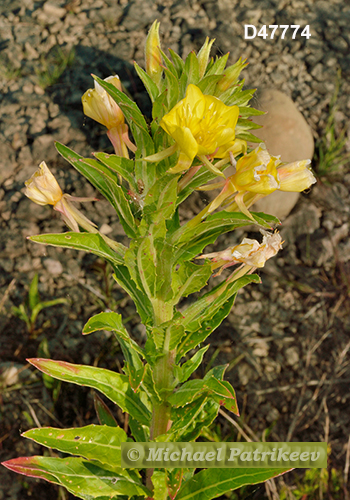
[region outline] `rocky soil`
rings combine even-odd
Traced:
[[[161,21],[162,44],[184,55],[199,48],[207,35],[215,39],[214,54],[229,52],[232,63],[242,56],[251,63],[244,71],[246,88],[261,87],[277,89],[291,97],[308,122],[316,141],[323,137],[339,72],[341,85],[334,125],[338,133],[350,125],[350,5],[340,0],[180,0],[176,1],[128,0],[2,0],[0,7],[0,228],[0,370],[3,374],[0,384],[0,456],[2,460],[43,451],[18,435],[30,427],[47,425],[67,427],[95,422],[91,391],[63,384],[56,404],[37,373],[27,367],[26,358],[36,356],[41,340],[46,337],[52,358],[116,368],[122,360],[117,346],[104,333],[82,339],[81,329],[88,317],[107,308],[115,308],[129,319],[128,328],[139,342],[145,340],[132,304],[119,288],[113,286],[104,265],[89,255],[36,245],[26,240],[27,235],[65,231],[62,221],[47,207],[34,206],[23,194],[23,184],[44,159],[66,192],[78,196],[92,196],[95,190],[58,156],[52,141],[58,140],[85,156],[96,150],[112,151],[103,129],[82,114],[81,96],[92,84],[91,72],[104,78],[118,72],[127,91],[148,115],[151,107],[132,66],[133,59],[142,65],[146,33],[154,19]],[[321,178],[309,194],[303,194],[293,211],[282,224],[284,250],[262,270],[263,285],[251,286],[239,294],[236,305],[217,333],[212,336],[206,358],[207,365],[229,363],[227,378],[235,385],[242,416],[236,422],[251,439],[329,441],[331,449],[329,465],[337,470],[339,481],[348,475],[350,454],[349,423],[350,277],[350,166],[348,162],[327,179]],[[67,499],[72,497],[45,483],[19,477],[1,468],[0,500]],[[39,316],[34,334],[30,337],[24,324],[12,314],[12,307],[24,303],[35,272],[39,274],[39,290],[43,301],[63,296],[69,303],[46,310]],[[310,25],[311,38],[299,37],[244,40],[244,24],[262,25],[283,24]],[[109,235],[123,241],[123,233],[107,201],[86,204],[83,211]],[[219,418],[221,438],[242,439],[241,432],[221,414]],[[243,230],[218,242],[219,250],[248,234]],[[194,197],[185,209],[196,213],[203,204],[203,198]],[[330,481],[328,498],[348,498],[345,485],[336,494]],[[265,498],[263,485],[247,493],[245,498]],[[296,475],[284,479],[293,488],[297,482]],[[61,66],[60,77],[52,75]],[[316,492],[314,498],[327,498]]]

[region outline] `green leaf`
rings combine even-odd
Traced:
[[[138,313],[143,323],[146,325],[152,320],[153,316],[153,309],[150,300],[146,294],[142,291],[138,289],[136,284],[131,277],[129,270],[126,266],[119,266],[114,268],[115,273],[113,277],[116,281],[128,294],[132,299],[135,304]]]
[[[239,416],[235,393],[231,385],[226,381],[217,380],[213,375],[210,378],[189,380],[185,383],[174,393],[167,399],[174,407],[185,406],[201,396],[206,395],[213,399],[217,403],[224,407],[235,414]]]
[[[134,67],[139,77],[143,83],[149,95],[152,102],[152,104],[157,97],[159,93],[159,90],[157,86],[146,72],[135,62],[134,63]]]
[[[180,319],[176,318],[175,322],[183,325],[187,333],[178,347],[176,362],[187,352],[195,347],[205,339],[223,320],[229,313],[235,296],[238,290],[252,282],[260,283],[260,278],[256,275],[248,275],[228,284],[224,282],[220,284],[197,300],[184,311],[182,311]]]
[[[84,427],[78,428],[67,429],[47,427],[29,430],[21,435],[47,447],[55,449],[73,455],[79,455],[88,459],[94,459],[105,464],[113,464],[113,466],[120,466],[121,458],[121,443],[128,440],[126,433],[120,427],[112,427],[104,425],[96,425],[92,424]]]
[[[57,379],[83,386],[91,387],[98,390],[115,403],[124,411],[132,415],[145,425],[149,425],[150,419],[150,413],[140,399],[138,395],[134,393],[129,384],[127,376],[101,368],[73,364],[62,361],[56,361],[37,358],[33,358],[28,360],[33,366]]]
[[[183,71],[184,67],[185,64],[183,60],[176,52],[169,48],[170,49],[168,49],[174,63],[175,68],[177,69],[178,75],[180,77]]]
[[[163,219],[167,220],[172,218],[176,209],[177,187],[179,176],[175,175],[166,174],[156,181],[145,197],[144,202],[144,215],[149,217],[149,223],[158,223]]]
[[[29,237],[30,240],[38,243],[43,244],[66,248],[72,248],[94,254],[108,261],[113,265],[116,266],[120,264],[124,264],[124,257],[126,249],[123,245],[115,242],[118,249],[118,252],[112,250],[108,244],[105,241],[102,235],[94,233],[82,233],[68,232],[66,233],[37,235]]]
[[[118,425],[115,419],[107,405],[104,402],[94,391],[94,405],[100,425],[106,425],[112,427],[118,427]]]
[[[214,63],[207,71],[205,76],[214,75],[221,75],[222,78],[223,76],[223,72],[225,68],[229,55],[229,53],[228,53],[221,57],[217,57],[215,62]]]
[[[173,272],[172,279],[172,288],[174,293],[174,297],[173,301],[175,304],[179,301],[181,297],[185,297],[202,289],[206,284],[212,273],[210,264],[200,265],[193,264],[192,262],[184,262],[179,266],[178,270]]]
[[[171,500],[174,500],[181,485],[183,477],[183,474],[184,470],[180,468],[175,468],[173,469],[168,469],[166,472],[167,475],[166,480],[167,487],[169,496],[170,496]]]
[[[89,319],[83,330],[83,334],[88,334],[100,330],[113,331],[122,349],[126,363],[124,372],[128,373],[130,385],[135,392],[141,384],[144,374],[145,368],[140,359],[140,355],[144,357],[143,351],[134,340],[131,339],[127,331],[122,324],[122,316],[113,312],[103,312]]]
[[[142,348],[138,346],[136,342],[130,338],[129,334],[123,325],[122,319],[121,315],[114,312],[102,312],[90,318],[83,328],[83,336],[100,330],[112,331],[116,333],[118,339],[120,338],[128,344],[139,354],[144,358],[144,354]]]
[[[217,416],[219,405],[216,403],[206,395],[201,397],[183,407],[176,408],[172,408],[171,413],[171,417],[173,424],[171,428],[167,433],[160,436],[155,440],[158,441],[172,442],[175,441],[193,441],[200,435],[203,428],[209,426]]]
[[[208,75],[203,78],[197,85],[203,93],[204,94],[209,95],[213,95],[217,83],[222,77],[222,75]]]
[[[245,469],[239,468],[211,468],[199,472],[186,482],[179,490],[176,500],[209,500],[225,494],[230,491],[237,489],[245,485],[257,484],[282,474],[291,469],[255,468],[249,468]]]
[[[28,297],[29,307],[31,311],[35,308],[36,305],[40,303],[40,297],[38,289],[38,273],[35,273],[35,274],[32,280],[29,288]]]
[[[232,295],[223,306],[219,308],[217,312],[211,316],[207,316],[204,320],[201,319],[193,324],[193,330],[187,332],[183,339],[179,342],[177,352],[177,361],[189,351],[193,349],[203,342],[222,322],[229,314],[232,308],[236,295]]]
[[[204,354],[205,354],[209,347],[209,345],[207,345],[197,351],[194,356],[187,361],[181,366],[175,365],[174,370],[175,377],[177,378],[179,383],[184,383],[199,366],[202,362]]]
[[[188,85],[191,84],[197,85],[200,78],[199,73],[199,63],[197,58],[194,52],[190,52],[187,57],[185,63],[182,75],[179,82],[180,88],[180,98],[183,98],[185,94]]]
[[[123,469],[109,470],[111,468],[76,457],[57,458],[47,457],[35,456],[33,457],[23,457],[7,461],[4,465],[15,472],[31,477],[40,478],[56,484],[64,486],[69,492],[85,500],[106,498],[111,499],[123,494],[128,498],[134,495],[149,496],[150,492],[142,485],[141,481],[136,474]]]
[[[141,424],[135,419],[130,416],[129,417],[129,425],[132,435],[134,438],[136,442],[148,442],[149,440],[149,427],[145,426]]]
[[[248,106],[246,107],[242,107],[239,109],[240,117],[244,118],[252,116],[258,116],[266,114],[266,112]]]
[[[123,177],[130,185],[137,192],[137,186],[135,182],[134,173],[134,164],[133,160],[112,154],[108,154],[103,152],[94,152],[93,155],[102,163],[107,167],[115,171]]]
[[[179,82],[178,77],[174,75],[172,71],[165,67],[164,71],[165,75],[166,95],[167,100],[166,105],[166,112],[170,111],[179,101],[180,93]]]
[[[157,470],[153,472],[152,478],[152,482],[154,486],[153,497],[154,500],[167,500],[168,493],[166,479],[166,472]]]

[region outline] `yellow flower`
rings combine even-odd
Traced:
[[[200,256],[197,258],[205,258],[212,259],[212,269],[220,268],[219,272],[215,275],[220,275],[223,269],[227,268],[240,263],[245,267],[246,272],[250,271],[254,268],[263,268],[267,260],[276,255],[278,251],[282,248],[282,240],[280,234],[276,232],[272,234],[262,230],[263,238],[262,244],[256,240],[244,238],[240,244],[232,247],[230,247],[223,251],[206,254]]]
[[[71,204],[72,201],[84,202],[85,201],[96,201],[96,198],[84,198],[74,197],[63,193],[55,178],[47,166],[45,162],[41,162],[38,171],[34,173],[30,179],[25,182],[26,189],[24,194],[34,202],[40,205],[53,205],[55,210],[61,213],[63,219],[70,229],[79,233],[79,225],[89,232],[97,232],[93,223]]]
[[[159,28],[160,24],[157,20],[153,23],[146,40],[145,51],[146,68],[146,72],[158,86],[161,80],[162,75],[163,71],[161,55],[160,49]]]
[[[216,158],[223,158],[228,155],[228,150],[235,145],[235,129],[240,109],[236,106],[227,106],[217,98],[209,95],[204,95],[197,86],[190,84],[187,89],[185,98],[175,105],[173,109],[162,118],[160,125],[175,141],[180,152],[179,158],[176,166],[170,169],[171,173],[182,172],[190,168],[194,158],[198,156],[210,170],[219,175],[224,175],[210,163],[207,157]]]
[[[108,130],[111,130],[112,128],[124,123],[124,116],[120,108],[106,91],[102,88],[100,84],[95,81],[94,84],[95,89],[90,89],[85,92],[82,98],[83,110],[85,115],[106,126]],[[118,90],[122,90],[120,79],[116,74],[105,79],[105,81],[114,85]]]
[[[302,160],[291,163],[284,165],[279,166],[277,170],[280,181],[280,190],[282,191],[301,192],[309,188],[312,184],[316,183],[316,179],[313,174],[310,166],[311,160]]]
[[[90,89],[83,94],[82,101],[84,114],[107,127],[107,134],[114,147],[116,155],[129,158],[127,147],[135,153],[136,147],[130,140],[128,136],[128,127],[125,123],[124,115],[122,111],[111,96],[107,93],[96,80],[94,83],[94,89]],[[118,75],[106,77],[105,81],[114,85],[118,90],[122,91],[121,83]]]
[[[29,180],[25,182],[26,189],[25,190],[25,195],[39,205],[45,205],[50,204],[55,206],[58,201],[60,201],[63,195],[62,191],[55,178],[44,161],[40,163],[39,170],[33,174]]]
[[[271,193],[280,187],[279,176],[278,177],[277,167],[281,162],[279,158],[270,155],[266,150],[265,146],[262,142],[259,146],[249,153],[242,156],[236,163],[236,173],[226,179],[226,181],[220,184],[223,188],[220,194],[213,200],[209,206],[208,211],[210,213],[217,209],[225,200],[231,197],[235,194],[235,202],[241,211],[250,218],[252,218],[244,201],[244,196],[247,192],[254,193],[261,196],[265,196]],[[211,189],[210,185],[202,187],[202,190]]]

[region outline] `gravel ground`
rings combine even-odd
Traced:
[[[119,74],[126,89],[147,114],[151,107],[132,66],[133,59],[142,66],[146,33],[155,18],[161,22],[162,45],[173,49],[184,56],[200,47],[207,35],[215,39],[214,54],[229,52],[231,64],[241,56],[250,62],[243,74],[247,88],[264,87],[280,90],[292,98],[312,129],[315,140],[323,136],[339,69],[342,83],[335,120],[336,130],[340,131],[350,123],[350,4],[342,1],[192,0],[167,1],[85,0],[59,1],[3,0],[0,7],[0,88],[1,96],[0,147],[0,316],[0,366],[3,370],[14,364],[19,378],[15,384],[10,380],[0,395],[0,459],[42,452],[39,448],[19,437],[19,432],[37,425],[83,425],[94,421],[91,393],[65,385],[55,406],[37,374],[26,368],[26,357],[36,356],[39,343],[46,336],[53,358],[113,367],[122,360],[111,339],[99,334],[86,338],[81,337],[82,326],[89,316],[117,303],[134,336],[142,342],[144,333],[138,324],[132,304],[118,288],[109,293],[108,270],[86,254],[39,246],[25,240],[27,235],[66,230],[49,208],[36,206],[23,196],[23,184],[33,173],[40,161],[45,160],[66,192],[79,196],[91,196],[95,190],[58,157],[52,141],[59,140],[85,156],[94,150],[112,151],[101,127],[83,117],[80,97],[92,84],[91,73],[106,77],[113,73]],[[350,165],[346,165],[326,182],[319,181],[310,194],[303,196],[283,225],[282,234],[287,243],[279,258],[269,262],[263,274],[263,284],[243,291],[229,317],[212,339],[206,363],[230,363],[228,377],[235,386],[243,416],[239,423],[260,438],[268,430],[270,440],[328,441],[331,445],[330,463],[342,476],[348,448],[349,424],[350,246],[348,237],[350,221]],[[36,338],[30,338],[23,324],[11,314],[11,307],[25,301],[29,284],[36,271],[39,275],[39,290],[43,298],[66,297],[71,303],[46,310],[39,319]],[[53,486],[18,477],[1,468],[0,499],[17,500],[51,498],[63,498]],[[244,24],[262,25],[283,24],[310,25],[311,37],[284,38],[244,40]],[[107,202],[85,204],[85,213],[111,236],[123,241],[121,228]],[[72,59],[56,82],[49,76],[50,69],[66,58]],[[222,434],[238,438],[228,421],[220,416]],[[185,211],[197,212],[203,201],[198,197],[189,201]],[[246,498],[264,498],[264,486]],[[218,243],[222,249],[233,242],[231,235]],[[347,498],[344,490],[332,496],[328,498]]]

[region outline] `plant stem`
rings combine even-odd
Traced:
[[[150,439],[153,440],[162,434],[165,434],[170,428],[172,423],[171,418],[171,406],[166,400],[168,392],[172,391],[172,385],[174,378],[174,362],[176,353],[176,349],[170,351],[170,333],[166,331],[163,348],[163,355],[156,363],[153,369],[153,375],[156,389],[164,400],[160,403],[154,405],[150,430]],[[173,304],[164,302],[160,299],[155,299],[152,301],[154,310],[155,326],[159,326],[171,320],[173,316]],[[146,485],[149,489],[153,489],[152,481],[153,469],[147,469]]]

